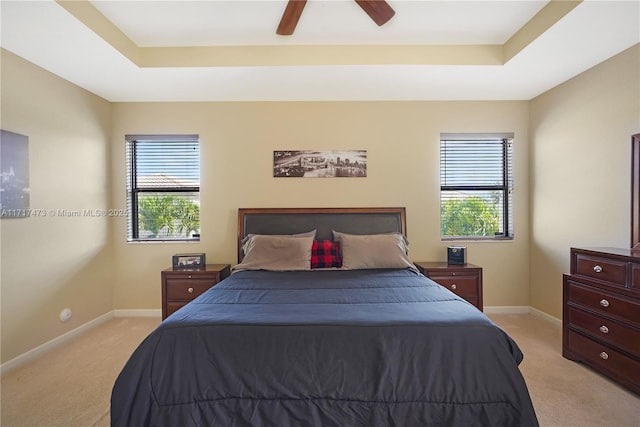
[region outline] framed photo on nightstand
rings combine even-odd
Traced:
[[[174,269],[201,269],[205,268],[205,253],[184,253],[182,254],[177,254],[173,255],[172,260],[172,265]]]

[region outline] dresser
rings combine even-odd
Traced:
[[[469,302],[482,311],[483,305],[482,268],[472,264],[454,265],[443,262],[416,262],[414,263],[421,273],[438,283]]]
[[[636,393],[640,395],[640,252],[614,248],[570,248],[570,274],[563,275],[563,356],[568,359],[583,363]]]
[[[176,269],[170,268],[166,269],[161,272],[162,288],[162,319],[164,319],[203,293],[208,289],[230,275],[230,264],[208,264],[202,269]]]

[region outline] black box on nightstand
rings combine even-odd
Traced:
[[[449,246],[447,249],[447,263],[454,265],[463,265],[467,263],[466,258],[466,247],[462,246]]]

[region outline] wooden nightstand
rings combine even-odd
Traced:
[[[483,305],[482,267],[467,263],[463,265],[452,265],[445,262],[414,262],[421,273],[468,301],[482,311]]]
[[[203,293],[208,289],[230,275],[230,264],[207,264],[204,269],[176,269],[170,268],[166,269],[161,272],[162,284],[162,319],[164,319]]]

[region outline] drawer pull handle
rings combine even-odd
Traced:
[[[610,304],[609,303],[606,299],[602,299],[600,302],[600,304],[601,306],[606,308],[607,306],[608,308]]]
[[[192,276],[190,275],[189,274],[188,279],[192,279]]]
[[[610,357],[609,356],[606,352],[601,352],[599,356],[600,356],[601,359],[606,360]]]
[[[598,329],[603,333],[606,334],[609,332],[609,328],[607,326],[603,325]]]
[[[452,284],[451,287],[452,290],[456,290],[457,289],[457,285],[456,284]]]
[[[593,271],[596,273],[600,273],[604,270],[603,269],[600,265],[596,265],[593,267]]]
[[[188,293],[192,293],[194,292],[194,288],[192,287],[190,287],[187,289]]]

